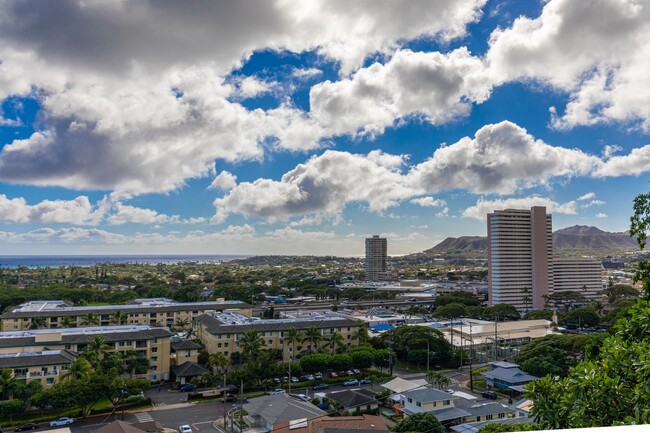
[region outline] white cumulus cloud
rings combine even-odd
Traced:
[[[529,208],[535,206],[546,206],[546,212],[571,215],[576,215],[576,205],[575,201],[571,201],[564,203],[557,202],[549,198],[538,196],[530,196],[519,198],[508,198],[489,200],[479,199],[476,204],[463,210],[462,216],[483,221],[487,220],[487,214],[496,210]]]

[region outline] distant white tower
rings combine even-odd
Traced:
[[[387,238],[380,238],[379,235],[373,235],[373,238],[366,238],[365,243],[365,261],[366,281],[379,281],[382,277],[386,275],[387,269]]]

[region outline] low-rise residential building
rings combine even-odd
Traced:
[[[194,363],[198,363],[198,355],[201,349],[201,345],[187,339],[176,337],[171,337],[171,354],[175,365],[180,365],[188,361]]]
[[[171,354],[171,339],[172,333],[166,329],[141,325],[97,327],[54,329],[47,329],[20,331],[0,332],[0,354],[26,353],[52,350],[69,351],[80,353],[84,351],[96,336],[101,336],[108,347],[107,352],[116,352],[125,353],[131,351],[136,355],[146,357],[150,363],[149,371],[145,374],[135,375],[139,377],[145,377],[153,381],[165,380],[169,378]]]
[[[193,325],[199,338],[209,353],[222,353],[228,358],[235,352],[240,352],[239,340],[245,332],[251,329],[256,330],[263,339],[265,349],[280,349],[283,353],[283,359],[288,360],[296,359],[299,354],[312,351],[310,344],[301,340],[295,343],[296,354],[293,353],[294,345],[285,339],[287,331],[291,329],[296,329],[303,333],[310,328],[315,328],[319,330],[325,344],[326,339],[335,333],[339,333],[347,347],[357,346],[359,342],[356,333],[360,325],[359,321],[333,316],[314,316],[303,319],[271,319],[265,320],[247,317],[237,313],[209,313],[196,319]]]
[[[456,397],[446,392],[430,387],[423,387],[412,390],[406,391],[402,393],[404,400],[404,407],[402,410],[406,416],[418,413],[432,413],[442,424],[450,424],[462,419],[470,414],[466,411],[459,408],[455,407],[454,401]]]
[[[78,354],[68,350],[45,350],[36,352],[21,352],[0,354],[0,370],[7,368],[13,370],[14,376],[17,380],[24,380],[28,381],[39,380],[44,387],[51,386],[60,380],[66,373],[69,369],[69,366],[77,359]]]
[[[355,416],[320,417],[309,419],[299,419],[275,423],[272,430],[273,433],[326,433],[359,432],[389,431],[382,417],[375,415],[365,415]]]
[[[495,387],[493,388],[510,390],[521,391],[523,385],[535,380],[539,379],[539,377],[529,374],[519,369],[519,365],[517,364],[506,362],[492,362],[490,371],[481,374],[484,376],[486,386]]]
[[[309,402],[305,402],[301,400],[291,397],[287,394],[278,394],[249,399],[247,403],[244,403],[243,408],[247,412],[246,419],[251,428],[260,433],[265,431],[272,432],[274,424],[291,421],[326,416],[326,412]]]
[[[371,390],[360,388],[362,389],[352,389],[333,392],[329,393],[327,397],[335,401],[341,405],[343,411],[346,411],[351,414],[355,412],[373,410],[379,408],[380,402],[375,397],[376,393]]]
[[[182,385],[190,382],[192,378],[201,376],[206,373],[210,372],[209,370],[201,365],[190,361],[184,363],[172,368],[172,371],[175,377],[176,382]]]
[[[166,298],[145,298],[130,301],[126,304],[120,305],[94,306],[73,306],[70,302],[59,300],[40,300],[26,302],[3,313],[0,317],[2,331],[27,330],[37,328],[48,328],[52,329],[91,326],[132,325],[146,325],[170,328],[184,322],[188,327],[193,319],[203,314],[212,312],[235,311],[248,316],[253,315],[251,306],[239,301],[226,301],[222,299],[215,301],[180,303]]]

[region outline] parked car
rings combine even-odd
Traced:
[[[320,383],[322,384],[315,385],[313,388],[313,390],[324,390],[329,388],[330,386],[326,383]]]
[[[193,384],[185,384],[180,387],[180,391],[183,392],[189,392],[194,391],[196,390],[196,386]]]
[[[497,399],[497,395],[496,392],[492,391],[485,391],[481,394],[483,398],[484,398],[496,400]]]
[[[231,394],[227,394],[225,398],[225,402],[234,402],[236,401],[236,397],[235,396]]]
[[[310,374],[309,374],[305,376],[307,378],[305,379],[309,381],[313,381],[315,380],[315,376]]]
[[[276,389],[272,391],[271,390],[270,395],[273,395],[286,394],[286,390],[282,389]]]
[[[179,433],[193,433],[192,428],[188,425],[183,425],[179,427]]]
[[[38,424],[32,423],[25,423],[15,429],[15,431],[19,431],[32,430],[36,429],[40,427]]]
[[[356,373],[352,370],[347,370],[347,374],[348,376],[352,376]]]
[[[356,379],[351,379],[346,381],[342,384],[345,386],[355,386],[359,385],[359,381]]]
[[[50,422],[49,425],[51,427],[55,427],[68,425],[73,423],[75,419],[68,417],[63,417],[56,420]]]
[[[296,377],[292,377],[291,380],[292,383],[299,383],[299,379]]]
[[[308,381],[307,376],[304,375],[300,377],[300,381],[302,382],[304,381]]]
[[[318,372],[314,374],[315,379],[318,380],[322,380],[323,378],[323,374],[319,372]]]
[[[278,377],[275,377],[274,379],[273,377],[273,381],[277,384],[279,384],[283,381]]]
[[[362,374],[361,373],[361,371],[360,370],[355,368],[356,369],[352,369],[353,373],[356,375]]]
[[[359,380],[359,385],[367,384],[371,384],[372,383],[371,380],[367,379],[363,379]]]
[[[295,398],[308,402],[310,401],[310,399],[307,395],[303,394],[290,394],[291,397]]]
[[[336,372],[332,371],[328,373],[329,377],[332,378],[337,378],[338,376],[338,374]]]

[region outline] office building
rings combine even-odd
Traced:
[[[366,281],[379,281],[386,278],[387,274],[387,238],[380,238],[379,235],[375,235],[371,238],[366,238],[365,243],[365,263]]]
[[[171,328],[179,323],[186,322],[188,327],[194,318],[206,313],[212,312],[235,311],[247,315],[252,315],[251,305],[238,301],[226,301],[222,299],[215,301],[181,303],[167,298],[134,299],[127,304],[119,305],[95,306],[73,306],[70,302],[59,300],[39,300],[26,302],[9,310],[0,316],[1,326],[1,331],[10,331],[27,330],[37,328],[50,328],[50,329],[93,326],[130,325],[145,325]]]
[[[544,308],[546,295],[551,295],[553,288],[553,270],[552,217],[546,213],[546,207],[533,207],[529,210],[511,209],[495,211],[487,216],[488,246],[488,289],[490,305],[511,304],[521,311]]]
[[[167,380],[169,376],[171,355],[171,338],[173,334],[166,329],[140,325],[126,325],[128,326],[93,327],[0,332],[0,354],[15,356],[14,361],[20,360],[23,364],[15,364],[12,368],[20,374],[31,371],[32,357],[21,354],[33,352],[41,352],[42,360],[53,361],[53,350],[64,354],[68,352],[79,353],[84,351],[96,336],[101,336],[107,345],[107,352],[117,352],[122,354],[130,352],[149,359],[149,371],[138,373],[134,377],[148,378],[152,381]],[[50,375],[53,384],[58,379],[58,373]],[[46,371],[54,373],[54,364],[50,364],[52,368]],[[62,367],[57,369],[58,372],[66,370]]]
[[[555,257],[553,263],[554,272],[553,289],[554,293],[559,293],[569,291],[577,292],[583,294],[589,301],[593,300],[600,299],[604,288],[603,269],[602,263],[598,260],[585,258],[559,258]]]
[[[209,353],[222,353],[228,358],[235,352],[241,352],[239,341],[246,331],[254,328],[264,340],[264,349],[278,349],[282,350],[284,360],[295,360],[298,355],[315,352],[321,347],[329,348],[328,338],[336,332],[342,335],[346,348],[358,346],[359,342],[355,335],[360,325],[359,321],[332,315],[328,316],[323,315],[297,319],[273,319],[263,320],[247,317],[237,313],[214,313],[204,315],[193,321],[197,336]],[[302,341],[308,328],[315,328],[319,330],[322,338],[320,346],[312,348],[310,342]],[[303,337],[295,343],[285,340],[286,334],[289,329],[298,329]]]

